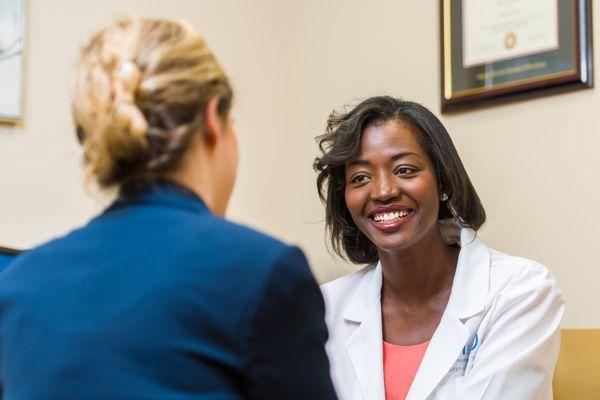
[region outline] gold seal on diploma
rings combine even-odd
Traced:
[[[513,32],[509,32],[505,35],[504,40],[504,47],[508,50],[510,50],[516,46],[517,40],[516,34]]]

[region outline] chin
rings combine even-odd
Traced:
[[[384,239],[385,238],[379,238],[375,240],[371,240],[380,251],[397,251],[405,249],[411,247],[413,241],[409,238],[402,235],[404,237],[396,237]]]

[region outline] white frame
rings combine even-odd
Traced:
[[[18,123],[22,121],[23,115],[24,68],[25,60],[26,12],[26,0],[0,0],[0,123]]]

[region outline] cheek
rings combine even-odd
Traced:
[[[222,187],[228,196],[232,191],[237,177],[238,163],[238,153],[237,144],[235,137],[231,136],[223,143],[223,147],[221,155],[223,165],[222,166],[221,177]]]
[[[354,220],[356,215],[360,214],[362,210],[362,204],[359,193],[355,190],[345,190],[345,200],[346,206]]]
[[[437,212],[439,205],[439,195],[436,181],[431,177],[424,177],[424,179],[416,180],[411,183],[410,191],[413,197],[419,204],[421,208],[425,208],[430,209]]]
[[[237,168],[239,161],[239,149],[238,144],[237,137],[234,132],[231,132],[229,150],[229,159],[232,165],[233,169],[237,170]]]
[[[236,170],[239,163],[239,148],[238,144],[237,137],[234,137],[234,154],[235,164]]]

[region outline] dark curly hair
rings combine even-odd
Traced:
[[[410,125],[418,135],[422,146],[434,166],[439,186],[448,196],[448,200],[440,203],[439,219],[455,217],[463,226],[478,230],[485,221],[486,217],[485,211],[461,161],[448,132],[436,116],[420,104],[385,96],[366,99],[348,112],[332,112],[328,118],[326,133],[316,138],[322,154],[316,158],[313,167],[318,172],[317,183],[319,196],[326,209],[326,227],[333,250],[341,257],[357,264],[374,263],[378,261],[379,257],[377,248],[356,226],[345,203],[345,166],[359,154],[362,134],[367,127],[373,124],[394,121],[402,121]]]

